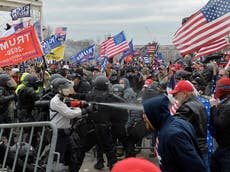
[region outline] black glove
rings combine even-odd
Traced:
[[[94,111],[94,107],[92,103],[86,103],[89,105],[85,108],[81,108],[82,112],[82,115],[89,113],[95,112]]]

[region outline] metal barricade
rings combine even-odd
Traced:
[[[10,171],[15,172],[19,171],[23,172],[28,171],[38,172],[42,171],[51,172],[53,168],[56,168],[55,165],[58,166],[60,157],[59,153],[56,153],[55,150],[57,139],[57,129],[55,125],[50,122],[32,122],[30,123],[20,123],[4,124],[0,124],[0,171]],[[54,165],[54,159],[57,155],[56,162]]]

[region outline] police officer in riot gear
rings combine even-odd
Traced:
[[[97,111],[93,113],[89,113],[87,118],[87,122],[84,128],[88,128],[87,130],[83,130],[79,134],[80,138],[78,142],[77,157],[77,166],[78,170],[79,170],[83,162],[85,155],[86,152],[90,150],[93,146],[97,145],[101,148],[102,152],[102,164],[103,162],[103,152],[105,152],[108,160],[108,165],[110,169],[111,169],[113,165],[117,160],[114,147],[113,140],[111,133],[111,126],[110,115],[114,110],[113,108],[98,105],[97,110]],[[100,75],[96,77],[94,84],[94,89],[93,89],[91,97],[92,97],[91,101],[98,102],[115,102],[112,97],[110,93],[110,84],[109,79],[102,75]],[[81,128],[81,126],[80,126],[76,128]]]
[[[14,102],[15,98],[14,89],[15,89],[17,85],[13,78],[11,77],[7,74],[0,74],[0,115],[0,123],[7,123],[11,122],[14,114],[13,109],[11,105]]]
[[[26,122],[31,121],[31,122],[35,121],[35,118],[37,114],[33,114],[34,112],[33,113],[34,104],[36,100],[39,100],[39,96],[36,92],[41,84],[41,82],[39,81],[37,76],[32,74],[27,74],[24,80],[25,87],[24,85],[23,89],[22,87],[18,93],[18,115],[17,113],[20,122]]]
[[[115,149],[115,143],[118,138],[123,144],[124,147],[126,143],[126,139],[125,124],[127,122],[128,114],[126,110],[124,110],[116,108],[99,105],[97,113],[92,114],[91,118],[93,119],[96,124],[96,129],[98,130],[97,134],[99,138],[99,143],[98,141],[99,148],[100,148],[106,153],[109,167],[111,168],[116,161],[117,160],[115,154],[116,150]],[[96,78],[95,83],[95,87],[92,93],[93,97],[93,101],[98,102],[124,103],[125,101],[120,97],[116,95],[111,92],[112,90],[111,84],[108,78],[104,76],[101,75]],[[103,167],[102,162],[103,164],[103,159],[102,159],[99,154],[97,164],[95,164],[95,168],[99,167]]]
[[[86,80],[86,78],[78,73],[75,73],[73,77],[74,78],[73,83],[74,81],[74,89],[76,93],[74,96],[74,98],[81,100],[87,100],[88,98],[89,92],[91,91],[91,87],[90,83]]]
[[[50,104],[50,118],[51,122],[55,124],[57,126],[58,130],[58,137],[56,147],[56,151],[60,153],[60,162],[65,164],[69,166],[69,168],[70,172],[74,172],[78,170],[76,168],[75,166],[76,162],[75,155],[75,151],[73,150],[75,146],[75,144],[71,136],[71,120],[75,118],[79,118],[88,111],[86,110],[88,109],[81,109],[78,107],[72,108],[68,107],[65,101],[69,98],[69,96],[73,94],[74,92],[73,87],[73,83],[70,81],[64,78],[57,78],[52,81],[51,87],[54,93],[56,93],[54,97],[51,99]]]
[[[39,117],[38,115],[39,122],[40,121],[48,121],[50,120],[49,113],[49,101],[54,97],[56,93],[54,91],[53,93],[52,84],[53,80],[55,80],[57,78],[65,78],[61,75],[56,73],[56,74],[51,75],[51,77],[49,79],[48,86],[47,86],[43,96],[41,96],[40,100],[36,101],[35,104],[37,106],[38,112]]]

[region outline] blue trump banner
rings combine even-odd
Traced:
[[[44,55],[46,55],[50,53],[52,49],[53,49],[60,46],[62,43],[60,40],[59,41],[57,35],[51,35],[50,37],[46,39],[42,42],[41,41],[41,45],[43,50]]]
[[[94,58],[95,48],[95,44],[92,45],[84,49],[75,55],[70,57],[69,56],[70,61],[72,64],[77,63],[83,63],[87,61],[95,59]]]
[[[104,57],[104,60],[101,65],[101,72],[104,72],[106,70],[108,63],[108,58],[106,57]]]
[[[18,7],[14,9],[11,10],[11,14],[10,14],[12,18],[12,20],[16,20],[20,18],[26,17],[30,17],[30,14],[31,6],[32,5],[28,4],[22,7]]]

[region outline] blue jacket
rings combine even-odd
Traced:
[[[205,172],[206,170],[205,165],[201,157],[199,148],[197,144],[196,139],[195,131],[192,125],[188,122],[182,119],[177,118],[170,115],[169,108],[169,101],[167,97],[163,95],[159,95],[161,96],[154,97],[145,101],[143,105],[144,105],[144,111],[153,127],[158,131],[158,138],[159,142],[158,146],[158,150],[160,165],[162,172]]]

